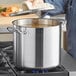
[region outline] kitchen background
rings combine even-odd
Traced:
[[[18,4],[16,3],[21,4],[22,4],[23,1],[26,1],[24,0],[0,0],[0,4],[8,4],[6,5],[13,4]],[[0,41],[12,41],[13,39],[11,38],[13,38],[12,34],[0,34]],[[66,41],[63,41],[67,39],[63,38],[63,35],[62,34],[62,48],[64,46],[63,43],[64,42]],[[60,15],[62,16],[56,16],[59,17],[64,19],[64,15]],[[65,31],[65,26],[64,29]],[[3,26],[2,25],[2,27],[3,27]],[[66,44],[65,45],[66,47]]]
[[[24,0],[0,0],[0,4],[8,4],[17,3],[21,3],[22,1],[26,1]]]

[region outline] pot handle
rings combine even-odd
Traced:
[[[20,30],[13,27],[7,27],[7,29],[8,31],[13,33],[14,32],[18,32],[19,34],[23,34],[21,33],[25,34],[28,32],[26,32],[26,28],[24,31],[20,31]]]
[[[60,20],[61,24],[61,25],[65,25],[66,24],[66,20],[62,19]]]
[[[12,33],[16,31],[15,30],[13,27],[7,27],[7,30]]]

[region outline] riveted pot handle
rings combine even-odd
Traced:
[[[62,19],[60,20],[61,24],[61,25],[65,25],[66,24],[66,20]]]
[[[20,31],[19,29],[12,27],[7,27],[7,29],[8,31],[13,33],[14,32],[18,32],[19,34],[23,34],[21,33],[26,34],[27,33],[26,30],[26,28],[24,28],[24,31]]]
[[[7,27],[7,30],[12,33],[16,31],[15,30],[13,27]]]

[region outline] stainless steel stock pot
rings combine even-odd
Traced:
[[[16,20],[11,23],[13,23],[12,32],[13,30],[14,40],[14,62],[17,67],[33,68],[52,68],[58,66],[59,66],[60,62],[60,56],[61,40],[61,20],[55,19],[43,19],[37,18],[39,19],[33,18],[31,19],[22,19]],[[8,27],[8,30],[11,31],[11,29],[12,28]]]

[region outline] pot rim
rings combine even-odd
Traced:
[[[54,19],[53,18],[52,19],[50,18],[49,20],[48,18],[22,18],[22,19],[16,19],[16,20],[12,21],[12,23],[13,25],[16,25],[20,27],[26,27],[26,28],[45,28],[45,27],[55,27],[55,26],[58,26],[61,25],[62,21],[65,21],[63,19],[55,19],[55,18]],[[24,24],[23,22],[25,22]],[[29,23],[30,21],[31,23]],[[23,21],[23,22],[20,21]],[[21,23],[20,22],[21,22]],[[22,23],[23,23],[23,24]],[[34,24],[34,25],[33,25]]]

